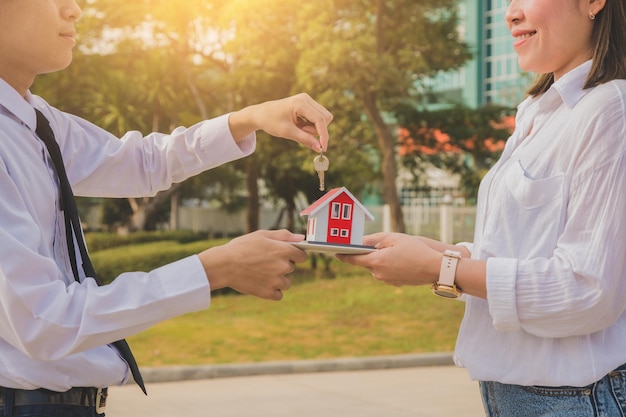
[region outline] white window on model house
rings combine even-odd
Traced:
[[[341,232],[341,237],[345,238],[349,237],[349,230],[347,229],[342,229]]]
[[[315,235],[316,223],[316,218],[312,217],[314,218],[309,218],[308,221],[307,233],[309,236],[313,236]]]
[[[332,203],[331,214],[331,218],[334,219],[339,219],[340,217],[341,207],[341,203]]]
[[[337,228],[331,228],[330,234],[332,237],[336,237],[339,236],[339,229]]]
[[[349,220],[351,219],[352,205],[350,204],[345,204],[344,202],[343,206],[342,217],[343,220]]]

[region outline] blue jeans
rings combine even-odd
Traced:
[[[595,383],[584,387],[568,387],[522,386],[480,381],[480,389],[487,417],[610,417],[626,415],[626,363],[610,373]]]

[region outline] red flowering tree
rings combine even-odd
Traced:
[[[430,112],[424,112],[413,109],[406,109],[400,112],[398,134],[398,151],[404,167],[408,168],[414,175],[416,185],[425,186],[425,169],[430,165],[461,175],[461,188],[469,200],[473,200],[476,195],[479,182],[487,171],[496,161],[504,147],[505,142],[512,132],[515,125],[514,109],[490,106],[475,110],[467,107],[460,106],[452,109]]]

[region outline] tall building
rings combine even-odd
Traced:
[[[535,77],[531,74],[522,72],[519,68],[516,54],[513,48],[513,40],[505,22],[505,15],[509,0],[460,0],[460,25],[459,30],[463,38],[471,47],[474,58],[458,71],[442,73],[427,82],[426,89],[432,94],[426,94],[425,104],[434,107],[456,103],[460,103],[476,108],[490,104],[514,107],[525,98],[525,93]]]
[[[421,99],[420,104],[431,110],[446,108],[457,103],[475,108],[491,105],[497,105],[515,108],[525,97],[527,91],[534,79],[534,75],[522,72],[518,65],[517,55],[513,47],[514,40],[506,24],[505,15],[509,4],[509,0],[459,0],[459,14],[460,24],[458,29],[463,40],[470,45],[473,57],[463,68],[457,71],[442,72],[421,84]],[[407,205],[438,205],[443,196],[453,196],[462,194],[457,190],[459,177],[433,167],[427,174],[427,183],[431,189],[423,190],[415,187],[412,174],[404,172],[399,176],[398,185],[403,203]]]
[[[472,105],[479,106],[491,104],[515,106],[525,97],[525,92],[534,78],[531,74],[522,72],[519,68],[516,54],[513,48],[513,39],[505,21],[505,14],[509,4],[509,0],[465,0],[465,9],[469,12],[471,8],[470,4],[475,5],[474,10],[467,14],[471,21],[478,22],[478,27],[474,28],[476,35],[476,42],[480,47],[480,51],[474,63],[477,83],[476,100]]]

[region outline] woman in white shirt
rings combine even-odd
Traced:
[[[434,285],[435,293],[454,298],[462,293],[467,306],[455,349],[455,363],[468,369],[471,377],[480,382],[486,413],[495,416],[616,416],[626,412],[626,184],[626,0],[511,0],[506,16],[522,70],[542,74],[518,110],[515,131],[508,141],[501,158],[483,179],[479,192],[474,244],[445,245],[428,239],[398,234],[378,234],[367,237],[364,243],[379,248],[373,253],[361,256],[339,256],[343,261],[368,268],[376,278],[393,285]]]

